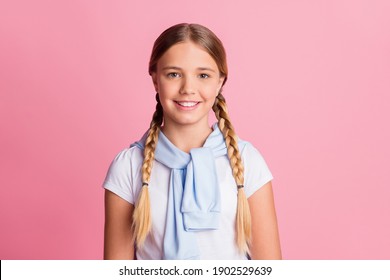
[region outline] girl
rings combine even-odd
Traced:
[[[262,156],[250,143],[238,139],[228,115],[226,103],[221,91],[228,77],[225,49],[220,40],[206,27],[196,24],[178,24],[167,29],[155,41],[149,65],[149,70],[156,92],[157,105],[149,129],[141,139],[119,153],[111,164],[104,183],[105,193],[105,230],[104,259],[280,259],[281,255],[271,182],[272,176]],[[210,127],[208,118],[211,108],[219,122]]]

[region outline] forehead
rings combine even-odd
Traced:
[[[190,41],[178,43],[168,49],[161,57],[158,61],[158,68],[164,67],[168,65],[171,66],[176,66],[182,68],[190,68],[209,67],[218,70],[218,67],[215,61],[209,53],[201,46]]]

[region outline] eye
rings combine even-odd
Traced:
[[[168,73],[167,76],[170,78],[175,78],[180,77],[180,74],[176,72],[170,72],[172,73]]]
[[[206,79],[210,77],[208,74],[203,73],[199,75],[200,78],[205,79]]]

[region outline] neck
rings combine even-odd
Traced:
[[[162,131],[167,138],[178,148],[183,151],[187,153],[193,148],[197,148],[202,147],[207,138],[212,132],[212,128],[210,128],[208,124],[206,125],[202,124],[190,125],[175,125],[163,124]]]

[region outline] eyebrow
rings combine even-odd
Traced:
[[[167,67],[163,67],[162,70],[166,70],[170,69],[177,70],[182,70],[182,68],[175,66],[165,66]],[[203,70],[201,71],[208,70],[206,71],[217,72],[211,68],[207,67],[198,67],[197,70]]]

